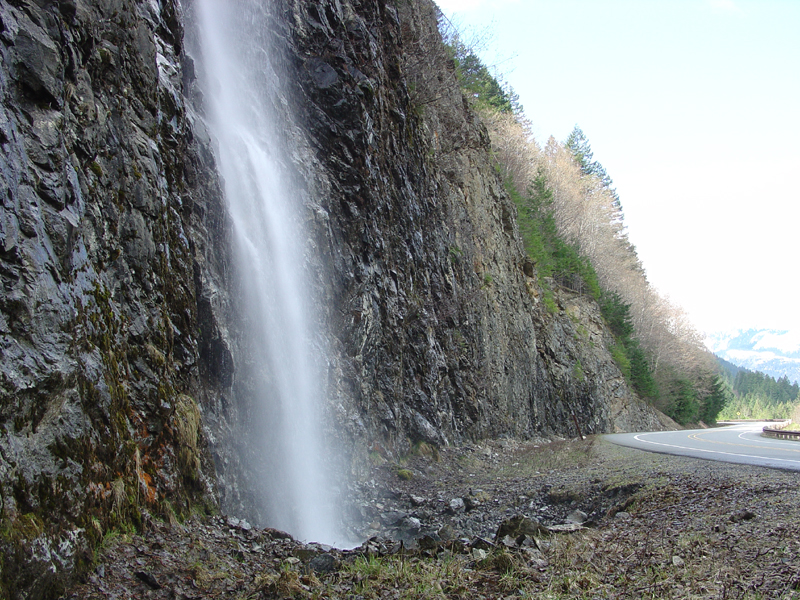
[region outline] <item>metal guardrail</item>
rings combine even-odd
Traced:
[[[791,420],[787,420],[774,426],[768,426],[763,428],[762,433],[764,436],[776,439],[800,441],[800,431],[785,431],[784,428],[791,424]]]
[[[764,428],[762,432],[764,436],[777,439],[790,440],[800,441],[800,431],[787,431],[777,430],[769,428]]]

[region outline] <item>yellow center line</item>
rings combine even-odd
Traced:
[[[697,441],[701,441],[709,443],[750,448],[773,450],[777,449],[773,446],[764,446],[749,444],[734,443],[723,441],[716,441],[698,437],[703,434],[697,433],[695,434],[688,435],[688,438]],[[781,446],[780,448],[782,451],[800,453],[800,448],[796,449],[792,449]]]

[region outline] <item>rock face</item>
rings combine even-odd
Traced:
[[[214,343],[219,336],[209,315],[214,289],[205,285],[213,268],[224,268],[225,215],[215,180],[203,174],[213,168],[206,150],[197,145],[183,109],[182,26],[172,2],[83,1],[0,2],[0,174],[0,280],[0,493],[3,596],[51,597],[57,593],[64,573],[91,560],[89,549],[111,526],[140,522],[146,512],[184,511],[190,501],[212,496],[213,466],[204,448],[199,405],[208,390],[225,383],[230,360]]]
[[[525,254],[518,235],[514,207],[494,172],[487,132],[463,96],[438,36],[433,4],[425,2],[359,4],[330,2],[321,7],[295,4],[284,9],[293,15],[287,38],[294,105],[299,109],[311,155],[302,159],[313,203],[309,216],[323,263],[319,285],[323,290],[326,326],[330,336],[330,397],[340,421],[338,429],[380,451],[403,454],[411,443],[449,444],[486,436],[529,436],[537,432],[576,436],[576,420],[585,434],[631,427],[660,426],[656,413],[643,407],[632,394],[606,348],[614,343],[594,302],[562,291],[555,294],[558,310],[552,314],[543,304],[535,267]]]
[[[0,281],[0,501],[3,593],[10,597],[53,597],[68,574],[91,562],[90,549],[109,529],[208,502],[248,517],[250,491],[236,440],[250,401],[234,376],[245,346],[231,275],[230,226],[214,163],[213,144],[202,123],[203,102],[184,43],[186,16],[177,0],[0,0]],[[658,415],[635,398],[606,349],[612,341],[593,301],[556,291],[558,311],[550,313],[541,301],[541,283],[517,236],[514,207],[494,172],[486,130],[461,94],[437,34],[433,5],[426,0],[397,3],[322,0],[316,3],[272,2],[277,52],[287,74],[287,170],[300,184],[315,251],[305,264],[321,296],[322,343],[328,348],[328,414],[331,434],[339,439],[348,469],[356,474],[369,451],[400,457],[419,441],[438,446],[491,436],[577,435],[576,423],[584,434],[660,426]]]

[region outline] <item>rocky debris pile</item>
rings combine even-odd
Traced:
[[[354,549],[344,550],[317,543],[303,543],[278,530],[254,528],[246,521],[230,517],[213,516],[193,519],[184,524],[150,521],[144,532],[138,535],[108,534],[100,551],[104,560],[65,598],[78,599],[137,597],[193,599],[215,597],[303,597],[322,585],[322,581],[341,571],[350,571],[358,560],[371,560],[389,557],[420,558],[436,558],[441,555],[458,556],[473,567],[489,560],[500,549],[516,552],[516,563],[537,566],[546,565],[539,539],[552,534],[536,522],[519,515],[503,523],[492,540],[482,538],[437,540],[425,535],[410,545],[401,540],[373,537]]]
[[[440,451],[439,461],[415,458],[402,465],[414,474],[405,481],[386,465],[376,468],[371,479],[355,506],[371,503],[379,522],[383,513],[404,512],[404,516],[351,551],[300,542],[277,530],[253,528],[248,522],[228,517],[197,517],[182,524],[147,521],[140,535],[107,533],[90,576],[64,598],[360,598],[365,599],[418,597],[479,598],[538,597],[548,592],[552,597],[639,598],[643,592],[653,597],[698,598],[795,597],[800,589],[800,544],[794,535],[800,512],[800,493],[793,473],[658,455],[591,440],[553,443],[545,446],[495,443]],[[417,536],[388,536],[415,519],[421,524]],[[534,509],[506,514],[522,495]],[[480,488],[488,495],[479,506],[468,507]],[[547,520],[534,516],[542,505],[549,505]],[[488,514],[487,521],[472,518],[472,514]],[[480,529],[481,535],[464,533],[471,527]]]
[[[541,463],[542,471],[533,471],[534,477],[527,477],[521,461],[544,446],[571,454],[572,442],[558,441],[551,443],[539,439],[538,443],[500,440],[439,450],[435,457],[421,455],[411,456],[402,467],[384,465],[374,470],[374,478],[353,487],[353,497],[357,499],[351,506],[349,527],[354,537],[368,538],[380,536],[401,540],[412,545],[419,537],[441,542],[456,539],[491,538],[503,522],[517,515],[526,515],[551,531],[571,531],[584,524],[591,525],[603,519],[610,512],[617,513],[639,486],[615,486],[605,489],[600,481],[562,482],[547,460]],[[499,468],[511,475],[510,480],[503,478],[486,478],[486,474]],[[592,446],[574,442],[579,455]],[[569,459],[581,461],[580,455]]]

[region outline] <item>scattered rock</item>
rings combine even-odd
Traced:
[[[569,533],[577,531],[584,529],[583,525],[579,523],[567,523],[563,524],[553,525],[546,528],[548,532],[555,533]]]
[[[501,543],[505,546],[509,548],[516,548],[518,545],[515,538],[509,535],[506,535],[501,541]],[[528,536],[520,536],[524,538]]]
[[[485,550],[480,548],[472,548],[472,555],[475,560],[480,561],[486,559],[489,553]]]
[[[673,556],[672,557],[672,564],[676,567],[681,567],[685,566],[685,562],[683,558],[679,556],[675,555]]]
[[[400,528],[404,533],[412,535],[419,533],[422,527],[421,521],[417,518],[408,516],[402,520],[400,524]]]
[[[431,535],[425,535],[417,540],[418,547],[424,551],[435,549],[439,546],[439,541],[435,540]]]
[[[380,518],[381,522],[385,525],[389,526],[393,526],[398,524],[402,521],[408,516],[407,513],[399,511],[389,511],[381,513]]]
[[[588,515],[584,512],[580,510],[573,510],[567,517],[567,522],[569,523],[584,524],[588,519]]]
[[[452,525],[446,523],[438,529],[437,533],[440,539],[445,541],[450,540],[456,538],[456,532]]]
[[[293,550],[293,555],[302,561],[307,562],[312,560],[319,555],[318,549],[312,546],[302,546]]]
[[[469,546],[472,548],[477,548],[485,550],[490,550],[494,548],[495,544],[485,539],[480,537],[476,537],[470,542]]]
[[[455,498],[450,500],[449,505],[449,511],[454,514],[465,511],[465,501],[461,498]]]

